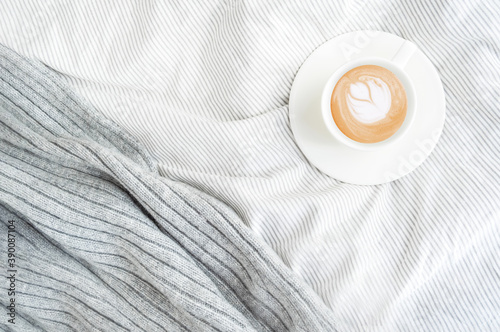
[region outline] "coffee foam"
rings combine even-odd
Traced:
[[[346,136],[356,141],[364,143],[374,143],[382,141],[393,135],[402,125],[406,116],[407,108],[407,101],[405,89],[397,77],[390,71],[383,67],[372,65],[364,65],[352,69],[342,76],[336,85],[332,94],[331,103],[332,115],[337,126]]]

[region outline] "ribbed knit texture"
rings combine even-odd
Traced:
[[[8,303],[6,283],[2,282],[0,329],[6,331],[149,331],[335,331],[330,312],[314,293],[291,273],[268,247],[262,244],[231,209],[197,190],[160,176],[153,161],[131,137],[77,98],[58,78],[39,63],[29,62],[1,45],[0,50],[0,231],[2,246],[2,279],[6,270],[7,222],[14,219],[16,230],[16,325],[7,323],[5,307]]]
[[[251,229],[266,241],[292,270],[314,288],[331,310],[341,330],[353,331],[500,331],[500,20],[499,0],[448,1],[444,0],[307,0],[117,1],[7,0],[0,2],[0,40],[27,56],[37,58],[55,71],[111,119],[135,136],[157,158],[159,173],[198,188],[230,205]],[[414,42],[435,65],[443,82],[447,103],[445,129],[435,150],[419,169],[394,183],[364,187],[340,183],[315,169],[297,147],[289,126],[288,99],[293,79],[308,55],[322,43],[343,33],[364,29],[384,30]]]

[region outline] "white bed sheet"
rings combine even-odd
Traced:
[[[1,1],[0,6],[0,41],[21,53],[39,59],[59,73],[100,110],[139,139],[160,162],[160,171],[164,176],[190,184],[224,201],[298,274],[323,298],[344,331],[489,331],[500,330],[500,23],[500,10],[498,1],[268,1],[198,1],[172,2],[136,1],[78,2],[54,0],[50,1]],[[377,186],[358,186],[341,183],[323,174],[310,165],[294,142],[288,119],[288,95],[294,76],[303,61],[319,44],[342,33],[364,29],[384,30],[412,41],[431,59],[441,75],[447,99],[447,118],[442,138],[430,158],[418,170],[396,182]]]

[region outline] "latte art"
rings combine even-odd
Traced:
[[[381,79],[368,76],[359,78],[361,81],[350,85],[349,91],[347,94],[347,102],[349,109],[354,117],[359,121],[365,123],[371,123],[384,119],[391,106],[391,95],[388,86]]]
[[[406,116],[407,108],[406,92],[401,82],[391,71],[383,67],[372,65],[364,65],[352,69],[342,76],[336,85],[332,94],[331,105],[332,115],[337,126],[346,136],[356,141],[364,143],[374,143],[382,141],[393,135],[402,125]]]

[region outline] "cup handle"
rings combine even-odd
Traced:
[[[415,44],[409,41],[404,41],[397,52],[396,53],[393,57],[392,60],[395,64],[401,68],[404,68],[409,60],[413,55],[417,49],[417,48]]]

